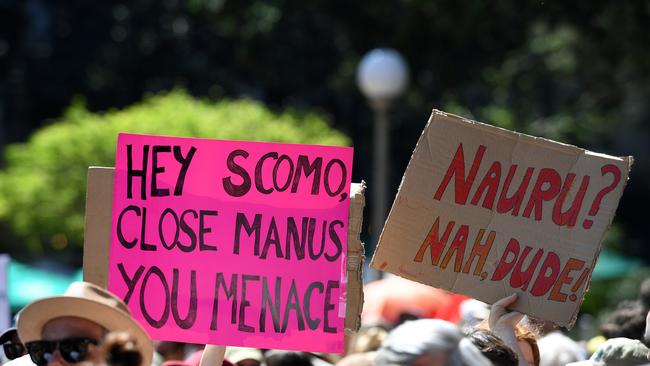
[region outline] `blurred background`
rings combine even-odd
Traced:
[[[650,190],[650,2],[579,0],[569,2],[413,0],[364,2],[336,1],[304,1],[148,0],[112,1],[0,0],[0,251],[12,256],[2,273],[9,273],[7,292],[14,312],[34,297],[63,292],[68,282],[81,276],[86,170],[89,165],[112,166],[116,131],[237,139],[351,145],[355,150],[353,181],[367,180],[369,186],[365,229],[366,255],[371,257],[377,230],[375,213],[390,205],[414,147],[433,108],[612,155],[634,155],[635,163],[582,311],[595,316],[623,299],[636,297],[641,279],[650,275],[650,237],[648,233]],[[360,91],[357,80],[363,56],[378,48],[390,48],[402,54],[404,87],[378,102]],[[384,162],[385,172],[372,167],[377,158]]]

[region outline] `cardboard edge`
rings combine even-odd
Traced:
[[[594,152],[573,145],[551,140],[546,138],[534,136],[520,132],[510,130],[486,123],[474,120],[461,116],[434,109],[433,109],[431,118],[435,120],[437,116],[444,118],[452,122],[457,123],[462,122],[469,123],[486,132],[514,138],[522,138],[533,144],[543,144],[547,147],[567,153],[578,155],[587,152]],[[553,145],[548,147],[547,144]]]
[[[361,313],[364,301],[363,286],[363,281],[362,277],[365,258],[364,244],[361,242],[360,235],[363,223],[363,212],[365,205],[365,194],[366,184],[364,180],[359,183],[352,183],[351,187],[347,253],[346,266],[347,270],[346,301],[345,333],[357,332],[361,326]]]
[[[108,259],[110,243],[110,235],[113,191],[114,169],[107,167],[89,167],[87,174],[87,184],[85,214],[84,245],[83,250],[83,280],[97,285],[103,288],[107,288]]]

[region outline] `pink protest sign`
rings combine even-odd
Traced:
[[[324,352],[343,352],[345,305],[345,271],[352,158],[353,148],[323,146],[200,139],[120,134],[117,146],[108,281],[109,289],[125,300],[134,315],[154,339],[199,343]]]

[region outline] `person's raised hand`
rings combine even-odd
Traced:
[[[203,352],[200,362],[199,366],[221,366],[223,362],[225,356],[226,346],[210,345],[206,345]]]
[[[495,331],[499,329],[513,329],[523,319],[524,315],[518,312],[512,311],[508,311],[507,308],[517,302],[517,294],[515,293],[501,299],[493,304],[490,311],[488,321],[490,330]]]
[[[515,329],[518,323],[523,319],[524,315],[515,311],[509,311],[507,307],[514,305],[517,300],[517,294],[515,293],[503,298],[492,305],[489,315],[488,322],[490,330],[503,340],[506,345],[507,345],[517,353],[519,360],[518,366],[528,366],[526,359],[518,343]]]

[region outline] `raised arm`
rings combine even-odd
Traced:
[[[206,345],[202,354],[199,366],[221,366],[223,362],[225,354],[226,348],[225,346],[210,345]]]
[[[491,308],[488,320],[490,330],[502,339],[506,345],[516,352],[519,358],[518,366],[529,366],[529,365],[520,347],[516,336],[515,329],[516,325],[521,321],[524,315],[518,312],[512,312],[507,310],[507,307],[513,305],[517,300],[517,294],[513,294],[494,303]]]

